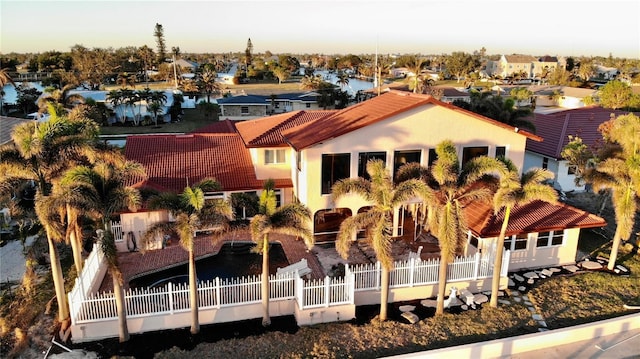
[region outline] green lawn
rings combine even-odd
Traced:
[[[115,135],[138,134],[161,133],[187,133],[215,122],[213,117],[206,118],[202,112],[196,109],[184,109],[183,121],[172,123],[159,123],[158,126],[153,125],[143,126],[121,125],[103,126],[101,129],[101,135]]]

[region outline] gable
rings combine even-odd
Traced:
[[[336,111],[298,111],[281,114],[248,121],[244,121],[236,124],[237,129],[244,142],[247,147],[280,147],[288,146],[284,139],[282,132],[288,129],[311,122],[335,112]]]
[[[283,132],[284,139],[295,149],[299,150],[309,147],[327,140],[332,139],[396,116],[426,105],[431,105],[451,110],[470,118],[512,131],[539,141],[539,137],[513,127],[435,99],[431,95],[416,94],[398,91],[391,91],[384,94],[318,119]]]

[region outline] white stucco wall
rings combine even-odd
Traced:
[[[292,165],[295,166],[295,162],[292,162],[292,154],[293,150],[290,148],[278,147],[280,148],[251,148],[250,152],[256,175],[257,179],[264,180],[271,178],[290,178],[291,174],[290,170]],[[285,150],[285,162],[277,164],[265,164],[265,150]]]
[[[317,210],[334,207],[329,195],[321,195],[321,170],[323,154],[351,153],[351,178],[356,178],[358,174],[358,153],[363,152],[383,151],[387,153],[387,168],[392,171],[394,151],[401,150],[422,150],[421,160],[423,165],[427,165],[428,150],[444,140],[452,140],[456,145],[461,160],[463,147],[488,146],[488,156],[494,156],[496,146],[507,146],[507,155],[519,169],[523,167],[526,137],[510,130],[499,127],[467,115],[439,106],[427,105],[355,131],[307,149],[303,150],[303,166],[297,188],[297,195],[315,214]],[[358,204],[350,203],[349,207],[360,207],[366,205],[363,201]]]
[[[118,251],[128,251],[126,240],[127,239],[126,234],[132,231],[137,241],[137,246],[140,250],[142,247],[142,238],[147,229],[152,225],[159,222],[165,222],[169,220],[169,215],[167,211],[139,211],[141,212],[123,213],[120,216],[120,220],[122,227],[122,231],[125,237],[125,241],[116,243]],[[162,238],[156,238],[156,240],[145,249],[158,249],[162,248]]]
[[[576,260],[578,240],[580,228],[564,229],[564,236],[562,245],[551,246],[547,247],[536,247],[538,233],[530,233],[526,249],[518,250],[512,250],[510,257],[509,271],[515,271],[524,268],[537,268],[562,265],[574,264]],[[497,238],[484,238],[480,241],[479,245],[483,253],[487,253],[493,250],[493,247]]]

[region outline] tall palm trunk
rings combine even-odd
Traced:
[[[608,270],[614,270],[616,263],[618,252],[619,247],[621,243],[621,227],[618,225],[616,228],[612,242],[612,246],[610,254],[609,261],[607,266]]]
[[[69,319],[69,310],[67,304],[66,295],[64,287],[64,280],[59,256],[56,245],[49,233],[51,228],[47,225],[45,225],[45,230],[47,234],[47,241],[48,241],[52,275],[58,306],[58,321],[63,322]]]
[[[118,273],[112,269],[110,269],[111,272],[114,290],[114,294],[116,302],[116,307],[119,325],[119,342],[122,343],[128,341],[130,337],[128,329],[126,314],[126,308],[125,303],[124,292],[121,281],[120,282]]]
[[[105,245],[106,244],[101,244],[103,251],[109,266],[109,271],[112,277],[119,328],[119,342],[122,343],[128,341],[130,337],[129,335],[127,317],[124,293],[122,285],[122,275],[118,267],[117,260],[117,253],[114,240],[111,234],[111,227],[108,221],[104,219],[107,216],[103,216],[103,227],[105,231],[105,235],[102,241],[111,241]],[[105,250],[104,251],[105,247],[109,249]]]
[[[197,280],[194,251],[192,246],[189,251],[189,280],[190,302],[192,322],[190,332],[191,330],[191,334],[195,334],[199,333],[200,328],[199,321],[199,314],[198,295]]]
[[[69,241],[71,245],[73,255],[74,263],[78,276],[82,272],[83,262],[82,253],[82,249],[77,233],[77,213],[67,202],[66,206],[67,218],[67,232],[69,236]]]
[[[266,327],[270,325],[271,323],[269,311],[269,295],[270,297],[269,288],[269,253],[268,255],[269,247],[269,240],[268,235],[264,235],[262,253],[263,257],[262,266],[261,291],[263,312],[263,316],[262,325]]]
[[[503,258],[504,246],[504,240],[508,223],[510,218],[511,206],[506,206],[504,219],[502,224],[500,233],[496,243],[496,249],[492,279],[492,286],[490,304],[491,307],[498,307],[498,295],[501,271]]]
[[[383,321],[387,320],[388,315],[387,314],[387,308],[388,304],[389,292],[390,273],[389,269],[382,265],[381,280],[381,292],[380,315],[380,320]]]
[[[444,314],[444,298],[446,289],[447,277],[448,261],[443,255],[440,260],[439,268],[438,281],[439,284],[436,305],[436,315]]]

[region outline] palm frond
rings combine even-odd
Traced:
[[[334,202],[338,200],[342,197],[348,194],[355,194],[360,196],[367,201],[372,200],[371,191],[371,182],[363,178],[359,178],[355,179],[343,179],[335,182],[331,189],[332,199]]]

